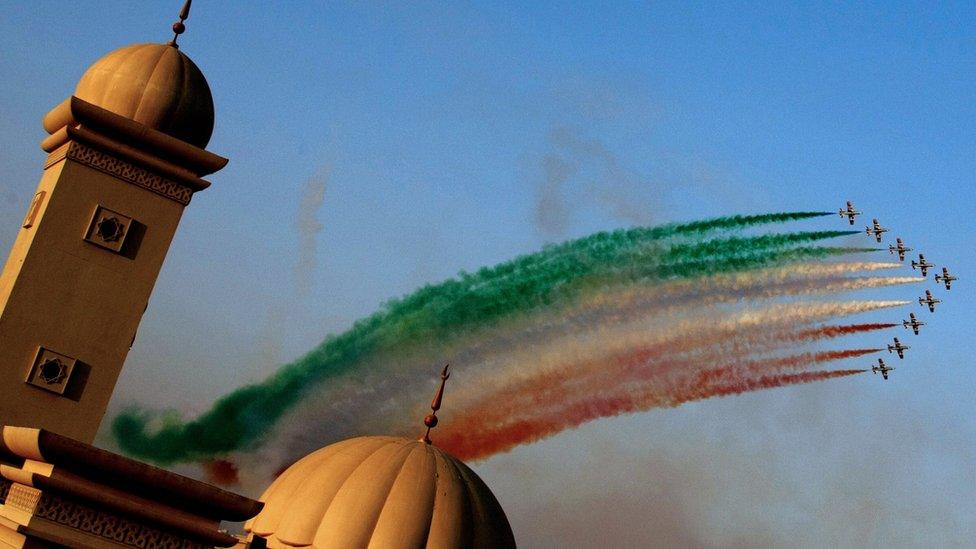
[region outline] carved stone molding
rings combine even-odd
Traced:
[[[176,182],[76,141],[72,141],[52,153],[45,163],[45,167],[52,165],[62,158],[66,158],[75,161],[112,176],[146,189],[184,205],[189,204],[193,193],[191,189]]]
[[[130,520],[114,514],[103,512],[83,504],[45,493],[38,502],[34,515],[66,527],[72,528],[88,534],[101,537],[119,544],[145,549],[202,549],[206,546]]]

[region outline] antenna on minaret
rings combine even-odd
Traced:
[[[441,383],[431,403],[432,413],[427,415],[424,419],[424,423],[427,429],[424,435],[420,440],[427,444],[431,444],[431,440],[429,436],[431,429],[435,427],[438,423],[438,419],[435,414],[441,406],[445,385],[447,380],[450,376],[449,368],[449,364],[443,368],[441,375]]]
[[[172,28],[174,33],[174,38],[167,44],[175,48],[179,48],[177,42],[178,36],[185,32],[186,28],[184,22],[188,18],[192,1],[193,0],[186,0],[179,14],[179,21],[173,24]]]

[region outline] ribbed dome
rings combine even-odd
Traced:
[[[503,510],[487,486],[472,470],[452,456],[432,445],[419,441],[393,437],[360,437],[333,444],[308,455],[290,467],[270,485],[261,498],[265,505],[262,511],[245,525],[245,530],[268,539],[268,547],[361,548],[506,548],[515,546],[513,535]]]
[[[81,99],[202,148],[208,143],[214,126],[214,107],[210,89],[203,74],[191,60],[177,48],[162,44],[136,44],[117,49],[100,59],[87,70],[78,83],[75,95]]]

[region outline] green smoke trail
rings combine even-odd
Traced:
[[[705,235],[714,231],[739,230],[756,226],[814,218],[833,214],[829,212],[784,212],[780,213],[729,216],[684,223],[674,223],[651,227],[641,227],[601,232],[562,244],[547,246],[541,252],[523,255],[492,267],[485,267],[473,274],[461,272],[457,285],[475,288],[511,276],[525,277],[532,270],[546,267],[567,257],[595,257],[608,250],[620,254],[650,246],[659,241],[671,238]],[[419,292],[410,296],[416,300],[424,299]]]
[[[576,253],[600,246],[622,247],[632,242],[645,242],[651,240],[661,240],[674,237],[702,235],[713,231],[730,230],[738,230],[760,225],[789,222],[834,214],[830,212],[785,212],[780,213],[749,215],[736,215],[683,223],[666,224],[652,227],[641,227],[600,232],[572,241],[546,248],[546,254],[532,254],[518,258],[512,262],[532,258],[545,259],[560,253]],[[499,266],[495,269],[506,267],[507,263]]]
[[[520,256],[512,260],[493,267],[486,267],[480,270],[474,275],[466,275],[462,272],[462,277],[470,277],[469,282],[475,285],[515,274],[524,275],[527,270],[559,260],[565,256],[586,256],[597,255],[606,250],[613,250],[619,253],[642,248],[655,242],[671,238],[705,235],[712,232],[727,230],[739,230],[766,224],[781,223],[832,215],[832,212],[784,212],[779,213],[748,215],[736,215],[683,223],[674,223],[651,227],[641,227],[599,232],[589,236],[557,245],[547,246],[542,252]],[[860,233],[853,230],[851,234]]]
[[[656,254],[654,246],[664,239],[686,236],[702,235],[715,231],[743,229],[760,225],[807,219],[833,214],[830,212],[783,212],[767,214],[727,216],[699,221],[603,232],[555,246],[548,246],[541,252],[521,256],[493,267],[485,267],[474,273],[460,273],[458,279],[424,287],[406,297],[384,304],[390,313],[408,317],[408,311],[419,311],[433,304],[452,300],[458,296],[479,297],[486,301],[487,294],[494,293],[494,303],[501,310],[497,298],[515,294],[539,294],[538,286],[546,284],[557,285],[589,273],[589,265],[607,264]],[[525,281],[536,280],[536,289],[524,289]],[[811,233],[813,239],[833,237],[825,233]],[[833,236],[856,234],[859,231],[836,231]],[[400,327],[409,329],[410,323],[405,320]],[[508,279],[509,286],[503,286]]]
[[[449,282],[427,287],[397,303],[389,304],[390,313],[400,316],[401,322],[397,337],[426,337],[430,328],[453,328],[473,324],[480,325],[513,312],[551,304],[567,297],[575,281],[585,280],[589,284],[617,284],[637,279],[660,278],[667,275],[654,276],[656,266],[699,261],[723,262],[742,255],[767,252],[799,244],[855,234],[859,231],[811,231],[748,237],[720,238],[694,244],[676,244],[669,246],[639,246],[635,240],[629,239],[614,246],[591,248],[587,254],[568,254],[520,271],[518,276],[503,277],[475,284],[456,284]],[[424,303],[438,306],[427,307]]]
[[[678,244],[636,253],[633,248],[640,238],[628,238],[617,246],[599,246],[597,251],[587,254],[563,254],[555,261],[537,261],[552,251],[547,249],[535,255],[534,267],[500,277],[480,273],[422,288],[404,299],[388,302],[379,312],[355,323],[351,329],[326,341],[304,357],[286,366],[263,382],[238,389],[217,401],[212,409],[193,421],[184,423],[174,416],[162,416],[162,425],[151,435],[147,430],[155,415],[131,408],[113,421],[113,432],[125,452],[161,463],[210,457],[243,448],[258,441],[282,415],[307,394],[315,384],[350,371],[367,355],[406,342],[449,337],[469,327],[496,321],[508,314],[545,306],[574,294],[573,281],[581,278],[607,285],[638,279],[656,279],[691,276],[763,266],[778,262],[862,251],[854,248],[789,248],[800,243],[846,235],[849,231],[821,231],[750,237],[721,238],[690,245]],[[652,240],[661,239],[661,233],[651,230],[644,236]]]

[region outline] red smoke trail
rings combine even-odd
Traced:
[[[700,365],[738,360],[752,354],[777,350],[786,344],[803,343],[893,327],[894,324],[871,323],[867,324],[833,325],[800,330],[782,329],[770,331],[754,330],[739,334],[732,329],[711,330],[706,329],[679,337],[671,341],[637,348],[619,354],[565,364],[551,371],[541,371],[531,376],[510,381],[495,390],[489,390],[464,407],[470,409],[481,409],[483,422],[504,421],[508,413],[496,405],[499,401],[516,408],[557,406],[570,394],[592,393],[594,387],[602,387],[610,377],[618,385],[631,381],[644,382],[653,377],[663,377],[672,373],[680,376],[684,372],[701,372]],[[853,357],[879,351],[876,349],[808,353],[789,357],[756,361],[754,366],[743,366],[750,363],[734,362],[739,368],[774,369],[788,369],[808,364]]]
[[[824,326],[801,331],[797,333],[800,339],[806,339],[815,340],[825,338],[830,338],[870,331],[886,329],[896,327],[898,324],[890,323],[866,323],[862,324],[841,325],[833,326]]]
[[[838,351],[827,351],[812,353],[807,353],[785,357],[751,361],[738,364],[732,364],[700,372],[697,377],[696,383],[703,386],[724,379],[728,380],[739,377],[743,374],[752,374],[773,371],[784,371],[795,370],[825,362],[857,357],[882,351],[878,348],[869,348]]]
[[[216,459],[203,463],[202,465],[207,481],[222,486],[233,486],[239,484],[239,471],[237,465],[231,461],[224,459]]]
[[[696,387],[694,391],[680,397],[671,404],[675,406],[686,402],[708,398],[735,395],[751,391],[774,388],[793,384],[806,383],[853,375],[866,372],[865,368],[844,370],[822,371],[792,373],[761,376],[757,378],[748,378],[722,384],[705,384]]]
[[[673,407],[690,401],[794,384],[823,380],[860,373],[866,370],[842,370],[821,372],[778,373],[748,376],[770,370],[796,369],[828,361],[854,357],[878,351],[875,349],[856,349],[844,351],[833,351],[754,361],[723,366],[682,380],[671,380],[664,377],[650,377],[637,384],[615,384],[614,376],[607,376],[609,384],[583,396],[575,392],[560,395],[558,385],[548,391],[549,408],[513,407],[507,401],[492,399],[487,405],[463,410],[463,415],[452,417],[437,436],[437,443],[461,459],[481,459],[525,443],[534,442],[595,419],[646,410],[657,407]]]

